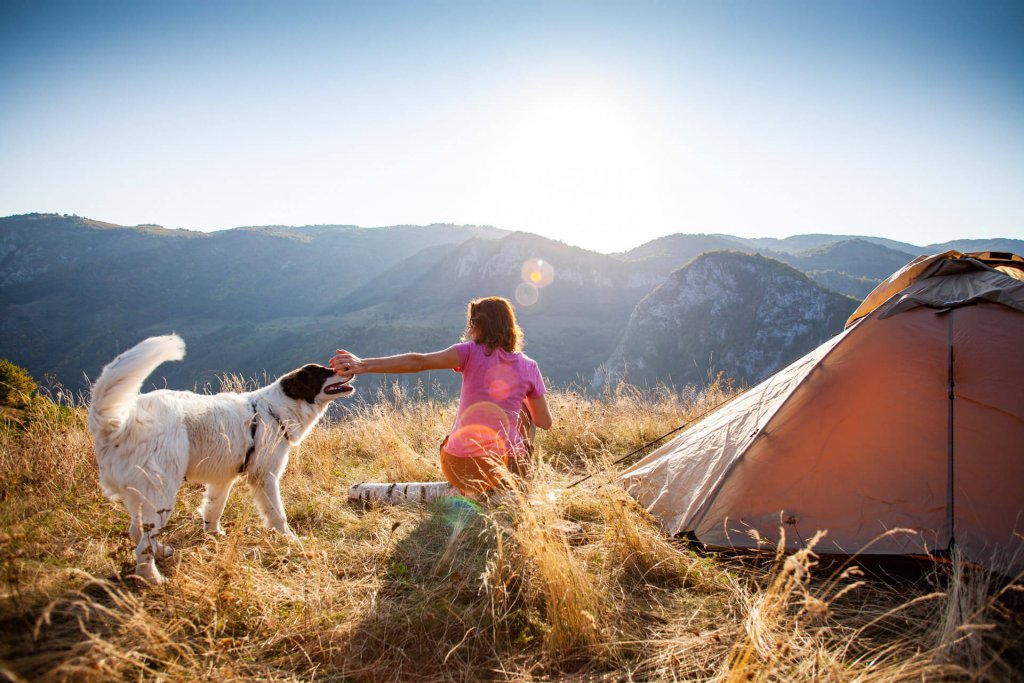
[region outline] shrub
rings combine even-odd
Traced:
[[[36,383],[25,369],[6,359],[0,359],[0,406],[22,409],[27,408],[31,403],[37,388]]]

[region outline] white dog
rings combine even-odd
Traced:
[[[172,549],[156,540],[173,509],[179,489],[185,479],[207,484],[201,511],[207,533],[222,534],[219,522],[229,493],[236,479],[244,478],[267,526],[292,537],[279,493],[279,481],[287,464],[290,447],[298,445],[322,416],[332,399],[352,392],[351,376],[339,377],[328,367],[310,364],[293,371],[267,386],[248,393],[199,394],[186,391],[157,390],[140,395],[142,383],[162,362],[183,359],[186,345],[176,334],[149,338],[121,354],[105,367],[93,386],[88,422],[93,438],[103,492],[112,500],[123,502],[131,517],[129,533],[136,546],[137,575],[155,584],[162,581],[155,560],[170,555]]]

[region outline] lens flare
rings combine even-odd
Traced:
[[[484,381],[488,394],[493,401],[502,401],[509,397],[513,390],[517,382],[518,376],[514,370],[507,365],[501,364],[491,367],[485,372]]]
[[[496,430],[509,428],[509,418],[505,411],[498,405],[492,402],[480,401],[469,406],[461,412],[459,419],[459,426],[475,424],[489,426]]]
[[[537,287],[527,282],[522,282],[516,287],[515,294],[516,301],[519,305],[528,307],[534,305],[539,300],[539,291]]]
[[[500,436],[498,431],[486,426],[477,424],[471,424],[460,427],[452,432],[449,438],[449,446],[452,452],[459,454],[459,457],[479,457],[491,454],[496,454],[502,457],[507,457],[507,449],[503,440]]]
[[[462,529],[480,510],[480,506],[473,501],[461,495],[457,495],[444,500],[442,504],[444,517],[447,524],[455,529]]]
[[[539,258],[532,258],[524,262],[521,269],[521,278],[524,283],[528,283],[537,288],[543,288],[549,286],[554,280],[555,274],[554,267],[548,262]]]
[[[483,401],[471,405],[460,414],[458,425],[449,438],[449,445],[453,453],[463,456],[478,456],[492,454],[507,458],[507,447],[502,435],[509,432],[509,418],[503,409],[494,403]]]

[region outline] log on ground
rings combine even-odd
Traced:
[[[448,482],[402,482],[400,483],[362,483],[351,486],[348,491],[348,501],[366,504],[373,500],[385,504],[421,504],[448,497],[460,495]]]

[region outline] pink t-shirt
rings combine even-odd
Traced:
[[[490,351],[486,345],[471,341],[456,345],[460,362],[455,370],[463,375],[458,412],[446,449],[452,456],[473,457],[489,452],[518,457],[527,452],[518,429],[519,412],[525,397],[543,397],[545,388],[537,363],[519,351],[511,353],[499,348]]]

